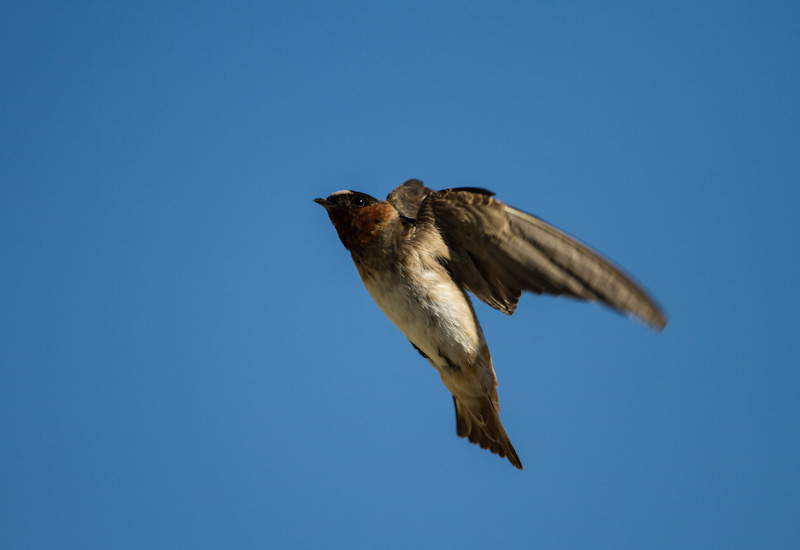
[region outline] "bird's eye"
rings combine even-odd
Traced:
[[[355,196],[352,201],[353,205],[357,207],[361,207],[364,206],[365,202],[364,198],[360,196]]]

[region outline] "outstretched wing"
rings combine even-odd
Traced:
[[[411,219],[416,219],[419,208],[424,198],[433,191],[425,186],[420,180],[414,179],[410,179],[393,190],[387,197],[387,201],[398,210],[401,216]]]
[[[448,267],[455,278],[482,301],[509,315],[513,313],[522,291],[568,296],[602,303],[622,312],[634,315],[655,329],[662,330],[668,320],[655,301],[623,271],[585,245],[540,219],[509,206],[493,198],[493,193],[482,189],[462,188],[431,192],[423,200],[416,218],[417,231],[422,233],[433,230],[441,234],[450,250]]]

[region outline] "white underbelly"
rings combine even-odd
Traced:
[[[466,294],[449,278],[443,279],[440,273],[429,271],[420,279],[424,284],[412,286],[398,276],[386,278],[376,277],[364,282],[369,293],[383,312],[406,336],[416,346],[429,358],[434,366],[440,370],[448,364],[444,356],[454,361],[475,356],[483,341],[482,333]]]

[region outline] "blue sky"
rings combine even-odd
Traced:
[[[675,548],[788,548],[800,545],[800,376],[797,336],[800,178],[800,12],[792,2],[591,3],[363,2],[138,3],[134,4],[5,2],[0,9],[0,367],[0,545],[4,548],[320,548],[340,547]],[[436,374],[371,302],[325,214],[311,199],[346,187],[381,197],[412,176],[435,188],[474,186],[492,189],[501,200],[544,218],[587,242],[632,272],[665,306],[671,321],[661,335],[595,305],[525,295],[513,318],[477,305],[498,373],[503,422],[525,466],[524,472],[456,436],[452,400]]]

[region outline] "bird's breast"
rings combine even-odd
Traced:
[[[362,280],[372,298],[384,313],[431,361],[437,369],[441,370],[451,361],[470,361],[485,344],[482,332],[468,298],[462,289],[455,283],[447,270],[437,261],[430,262],[416,254],[411,254],[403,260],[381,269],[366,269],[357,263]]]

